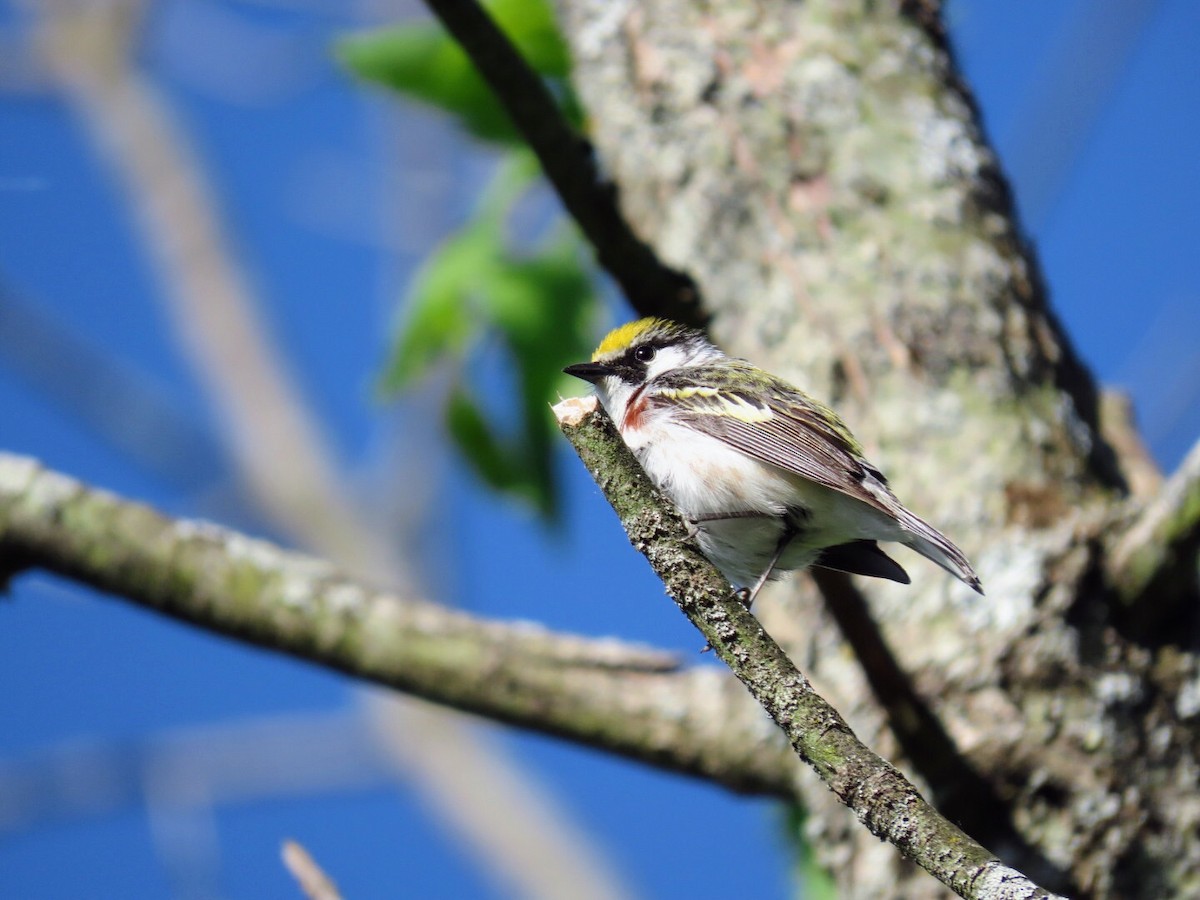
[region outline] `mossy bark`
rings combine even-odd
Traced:
[[[562,402],[555,408],[561,428],[605,493],[635,547],[645,555],[677,604],[708,640],[713,649],[787,737],[799,756],[815,769],[828,789],[876,836],[888,842],[960,896],[982,900],[1031,900],[1052,896],[1022,873],[1013,869],[943,816],[892,766],[860,741],[837,711],[823,699],[733,591],[727,581],[700,552],[680,514],[654,488],[594,398]]]
[[[1193,801],[1200,758],[1192,696],[1200,675],[1194,648],[1196,589],[1194,527],[1169,562],[1172,588],[1153,620],[1121,610],[1147,608],[1135,598],[1116,605],[1106,574],[1106,551],[1139,505],[1127,500],[1121,462],[1101,436],[1096,387],[1049,307],[1038,266],[1022,237],[1005,183],[940,29],[937,4],[825,0],[796,3],[558,0],[594,142],[633,228],[670,266],[691,275],[710,314],[712,335],[729,350],[783,375],[839,409],[906,504],[950,535],[975,562],[988,596],[977,602],[932,565],[905,560],[914,585],[871,584],[870,607],[900,663],[972,766],[1007,804],[1013,826],[1085,894],[1107,897],[1181,896],[1196,889],[1200,873],[1200,810]],[[801,576],[766,596],[761,615],[768,628],[868,744],[913,772],[922,766],[903,757],[880,705],[809,580]],[[928,897],[944,890],[881,849],[827,794],[813,790],[808,830],[847,896]],[[1164,583],[1139,572],[1141,585]]]

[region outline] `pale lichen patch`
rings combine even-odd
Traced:
[[[24,493],[42,470],[41,464],[35,458],[4,454],[0,458],[0,495],[18,496]]]
[[[304,609],[310,607],[313,599],[313,583],[309,578],[290,573],[283,575],[278,584],[278,599],[284,606],[295,609]]]
[[[80,483],[76,480],[45,469],[40,474],[35,472],[31,480],[24,485],[26,502],[35,509],[50,509],[62,506],[78,494],[81,488]],[[104,498],[112,496],[96,490],[94,496]]]
[[[1181,686],[1176,697],[1175,704],[1176,712],[1180,719],[1186,720],[1200,714],[1200,672],[1196,672],[1190,680],[1184,682]]]
[[[200,540],[210,542],[223,542],[230,536],[231,532],[221,526],[206,520],[196,519],[179,519],[174,522],[172,529],[177,539],[183,541]]]
[[[1098,699],[1106,705],[1112,705],[1120,703],[1135,702],[1140,699],[1143,693],[1143,687],[1140,680],[1125,672],[1105,673],[1097,679],[1095,685],[1095,692]]]
[[[329,587],[324,591],[324,599],[328,610],[339,615],[353,613],[363,609],[367,602],[367,592],[360,586],[346,581]]]

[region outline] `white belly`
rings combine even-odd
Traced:
[[[868,505],[775,466],[759,462],[716,439],[681,427],[649,423],[645,427],[625,433],[625,438],[651,479],[697,527],[701,549],[734,585],[745,586],[755,583],[769,564],[790,521],[800,532],[788,543],[775,569],[780,572],[811,566],[823,548],[860,539],[897,540],[895,523]]]

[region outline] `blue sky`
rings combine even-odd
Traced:
[[[288,4],[165,0],[151,4],[136,56],[140,69],[165,97],[219,203],[219,217],[286,365],[321,423],[349,482],[410,524],[395,527],[426,549],[420,575],[429,595],[491,616],[536,619],[582,633],[620,635],[692,653],[699,641],[622,535],[581,468],[563,451],[567,517],[561,533],[549,533],[507,502],[480,491],[458,465],[442,461],[427,403],[380,406],[370,392],[406,282],[423,254],[464,217],[489,161],[427,113],[404,109],[347,79],[328,58],[329,41],[354,23],[332,1]],[[352,898],[391,897],[405,889],[427,897],[508,896],[425,808],[422,796],[364,757],[355,779],[282,797],[242,796],[190,811],[144,803],[143,767],[164,739],[218,724],[355,711],[361,700],[342,677],[212,638],[53,578],[21,578],[0,612],[0,817],[0,871],[11,896],[255,897],[296,895],[276,856],[282,837],[301,839]],[[1200,8],[1190,2],[1018,4],[979,0],[950,4],[953,38],[1038,248],[1058,312],[1098,377],[1132,392],[1153,451],[1167,468],[1176,464],[1200,432]],[[209,401],[180,346],[129,205],[73,108],[10,53],[0,84],[0,448],[37,456],[51,466],[176,514],[208,517],[271,536],[274,531],[239,501]],[[750,872],[759,897],[788,896],[788,866],[777,808],[556,742],[488,727],[487,732],[548,786],[638,895],[650,897],[728,897]],[[128,801],[96,799],[95,814],[62,816],[34,789],[34,813],[21,812],[9,790],[17,778],[51,778],[62,759],[111,761],[112,782],[137,788]],[[0,4],[0,47],[27,47],[28,27],[15,6]],[[43,327],[66,345],[14,340],[18,312],[23,336]],[[138,456],[128,446],[172,446],[166,459]],[[105,379],[86,364],[90,352],[105,360]]]

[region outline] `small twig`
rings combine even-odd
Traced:
[[[698,327],[705,324],[695,285],[687,275],[666,267],[628,225],[618,207],[615,188],[602,179],[589,144],[571,128],[545,84],[521,56],[497,24],[475,0],[426,0],[426,4],[463,48],[540,161],[546,175],[567,210],[595,250],[599,263],[617,282],[629,302],[641,315],[663,315]]]
[[[286,867],[296,880],[303,893],[311,900],[342,900],[342,896],[336,885],[314,860],[304,847],[294,840],[287,840],[282,844],[281,857]]]
[[[1040,898],[1053,896],[999,859],[938,813],[895,768],[862,744],[834,708],[821,698],[695,545],[682,518],[652,486],[594,398],[562,401],[555,409],[559,424],[617,513],[634,546],[645,555],[681,609],[708,640],[710,645],[784,732],[801,759],[810,764],[844,804],[850,807],[873,834],[893,844],[907,857],[965,898]]]

